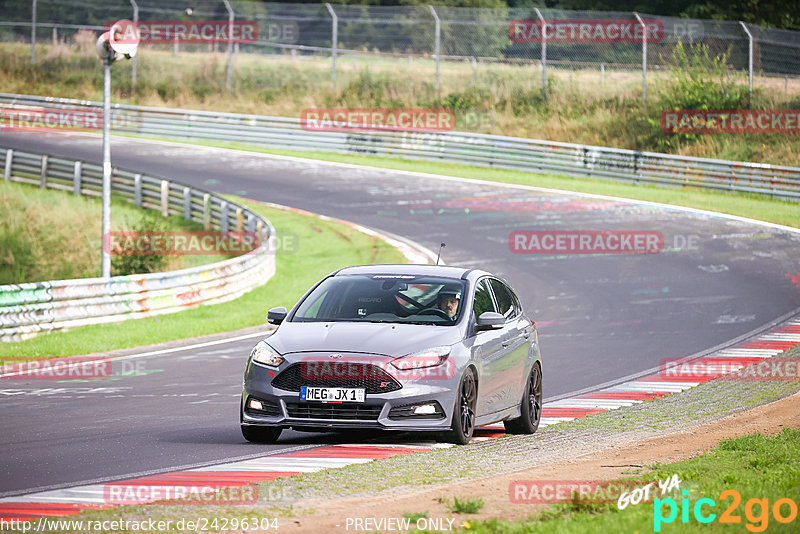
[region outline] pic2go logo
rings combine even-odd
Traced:
[[[777,499],[770,508],[768,498],[751,498],[745,503],[744,512],[747,520],[746,529],[751,532],[763,532],[768,528],[770,515],[777,521],[783,524],[791,523],[797,518],[798,510],[797,504],[793,500],[786,498]],[[688,524],[690,520],[690,509],[695,520],[699,523],[705,524],[713,522],[718,516],[711,511],[718,505],[712,498],[700,498],[691,505],[688,498],[689,490],[683,490],[680,508],[681,523]],[[653,524],[654,532],[661,532],[663,524],[673,523],[677,518],[679,510],[678,505],[674,499],[670,498],[658,499],[654,499]],[[726,490],[721,492],[719,497],[720,501],[731,499],[731,503],[719,517],[719,523],[732,524],[742,524],[742,517],[735,513],[742,499],[740,493],[736,490]],[[664,516],[665,506],[669,510],[668,515]]]

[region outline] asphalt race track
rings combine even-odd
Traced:
[[[628,202],[439,179],[400,172],[329,164],[216,149],[113,138],[113,165],[166,177],[208,189],[309,210],[407,237],[435,250],[441,241],[448,243],[443,258],[450,264],[484,268],[508,279],[539,326],[547,399],[657,367],[662,359],[688,356],[732,340],[800,307],[800,234],[725,218]],[[356,436],[326,436],[287,432],[276,446],[246,445],[238,429],[238,399],[245,360],[256,338],[124,361],[140,370],[140,375],[92,383],[6,380],[1,383],[0,496],[28,490],[209,463]],[[549,255],[511,253],[508,234],[516,230],[643,230],[663,233],[663,251],[655,254]],[[100,137],[3,133],[4,146],[100,162]],[[292,306],[293,302],[264,302],[263,310],[276,305]],[[305,253],[301,241],[296,254]]]

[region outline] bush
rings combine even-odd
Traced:
[[[111,259],[112,275],[120,275],[143,274],[163,271],[167,263],[167,256],[163,255],[114,255]],[[142,233],[161,232],[168,229],[166,222],[160,215],[149,213],[145,213],[142,219],[131,228],[122,230]]]

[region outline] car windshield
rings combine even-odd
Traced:
[[[466,283],[461,279],[427,276],[401,275],[375,275],[341,275],[328,278],[316,287],[301,303],[292,320],[303,322],[354,321],[360,322],[453,325],[462,314],[462,297]]]

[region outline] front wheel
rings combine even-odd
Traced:
[[[459,385],[451,426],[451,430],[449,436],[451,441],[457,444],[465,445],[469,442],[473,434],[475,423],[475,410],[477,398],[477,386],[473,375],[471,371],[467,370]]]
[[[243,436],[247,441],[255,443],[275,443],[279,437],[282,431],[281,427],[260,426],[246,425],[241,425],[241,431]]]
[[[514,434],[533,434],[538,428],[541,419],[542,403],[542,376],[541,369],[538,363],[535,363],[531,371],[520,406],[520,410],[521,414],[519,418],[502,422],[507,432]]]

